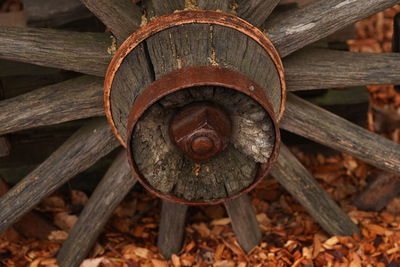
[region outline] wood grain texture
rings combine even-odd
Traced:
[[[257,219],[250,199],[248,195],[245,194],[237,198],[226,202],[225,201],[225,206],[231,221],[232,226],[239,243],[245,252],[250,252],[254,247],[258,245],[261,240],[261,233]]]
[[[57,124],[63,122],[79,119],[104,115],[103,98],[103,84],[100,78],[89,76],[83,76],[67,81],[37,89],[28,93],[6,100],[0,101],[0,134],[4,134],[35,127]]]
[[[249,186],[254,180],[255,163],[247,155],[259,154],[255,161],[264,162],[268,155],[257,149],[266,147],[266,152],[271,151],[267,145],[271,143],[268,137],[262,142],[252,143],[257,137],[260,141],[265,133],[270,131],[263,131],[263,126],[255,121],[258,117],[262,118],[265,114],[261,112],[253,112],[253,103],[241,103],[234,97],[230,96],[231,103],[232,117],[238,119],[235,126],[244,130],[233,136],[235,147],[231,147],[213,161],[208,161],[199,168],[191,161],[180,155],[168,143],[168,119],[171,114],[164,110],[154,110],[155,116],[149,111],[146,118],[135,131],[132,145],[135,158],[141,172],[152,187],[162,194],[170,194],[184,198],[191,201],[208,201],[215,200],[232,195]],[[190,24],[168,29],[147,38],[145,48],[152,63],[154,78],[158,78],[170,72],[187,66],[210,65],[218,65],[237,70],[247,74],[260,85],[269,88],[266,92],[271,97],[274,107],[279,111],[281,100],[280,84],[276,69],[270,58],[258,44],[244,35],[234,30],[213,25],[201,24]],[[138,60],[130,60],[131,54],[122,64],[116,78],[111,97],[113,113],[118,128],[123,136],[126,131],[125,126],[130,108],[137,95],[144,86],[136,82],[129,82],[122,69],[133,72],[131,65]],[[218,94],[211,93],[210,101],[227,101],[228,97],[217,99]],[[180,106],[188,104],[187,99],[175,96],[173,98],[178,101]],[[225,164],[229,161],[229,168],[222,168]],[[229,169],[229,173],[223,173],[222,169]],[[118,87],[118,83],[125,83],[125,86]],[[196,90],[192,90],[191,95],[196,95]],[[225,42],[232,39],[236,42]],[[206,190],[212,186],[213,190]],[[265,70],[260,73],[259,69]]]
[[[112,164],[98,185],[81,213],[77,222],[69,233],[68,238],[63,244],[58,254],[57,259],[58,264],[62,267],[72,267],[79,266],[92,248],[105,225],[115,209],[136,183],[136,179],[132,175],[127,159],[125,150],[122,150]]]
[[[256,101],[245,95],[232,90],[220,87],[194,87],[189,89],[176,92],[161,99],[159,103],[166,109],[175,109],[184,107],[186,105],[197,102],[212,102],[228,113],[232,124],[231,142],[235,148],[252,158],[255,162],[264,163],[268,161],[275,144],[275,134],[273,124],[269,116],[266,112]]]
[[[371,85],[380,84],[400,84],[400,53],[359,53],[312,48],[306,48],[285,58],[283,61],[285,72],[285,78],[287,85],[289,91],[318,89],[348,86]]]
[[[83,127],[74,134],[58,149],[53,154],[15,186],[5,195],[0,200],[0,232],[5,230],[30,210],[42,199],[54,191],[77,174],[85,170],[101,158],[118,146],[118,142],[112,133],[106,119],[93,119],[89,124]]]
[[[354,156],[374,166],[391,172],[400,173],[400,145],[349,122],[344,119],[310,103],[290,93],[289,92],[286,107],[286,112],[281,122],[280,127],[284,129],[312,140],[319,143]]]
[[[309,172],[297,159],[289,150],[286,146],[282,145],[281,147],[280,154],[277,161],[271,170],[272,175],[309,213],[320,225],[326,232],[332,235],[351,235],[354,233],[360,233],[357,227],[352,221],[319,185]]]
[[[229,11],[232,3],[232,0],[198,0],[197,2],[198,8],[205,10],[216,10],[220,11],[227,12]]]
[[[147,0],[145,2],[147,14],[149,18],[156,17],[168,14],[170,14],[177,10],[183,10],[185,7],[185,0]]]
[[[142,12],[138,6],[129,0],[81,0],[88,9],[92,12],[109,28],[110,28],[112,33],[121,41],[125,40],[130,34],[140,27],[141,21]]]
[[[78,0],[23,0],[23,5],[26,16],[27,22],[29,26],[40,27],[58,27],[67,23],[91,17],[94,15]]]
[[[238,31],[223,26],[203,24],[189,24],[165,30],[147,39],[147,43],[150,59],[154,67],[155,79],[174,70],[189,66],[210,65],[225,67],[238,71],[246,75],[262,87],[267,88],[266,93],[277,115],[279,113],[282,96],[280,86],[279,76],[275,66],[268,54],[253,40]],[[228,43],[227,40],[236,40]]]
[[[395,198],[400,195],[400,176],[390,173],[382,172],[380,171],[376,176],[375,180],[371,183],[369,185],[366,190],[361,193],[355,200],[352,204],[361,210],[372,211],[378,212],[382,210]]]
[[[238,16],[246,20],[255,26],[258,27],[262,26],[274,9],[278,4],[281,0],[240,0],[238,5],[237,12]]]
[[[257,167],[257,163],[264,163],[268,161],[275,146],[275,129],[270,118],[259,104],[247,96],[225,88],[213,87],[194,87],[186,90],[179,91],[166,97],[159,102],[160,105],[153,105],[137,124],[131,146],[135,161],[144,177],[152,187],[162,193],[180,197],[192,201],[213,201],[233,195],[246,188],[254,182]],[[216,105],[228,114],[232,125],[232,131],[228,147],[217,155],[207,160],[202,161],[201,164],[193,162],[171,143],[168,129],[171,118],[179,109],[189,104],[203,101]]]
[[[147,113],[135,128],[133,141],[131,145],[135,160],[141,173],[151,186],[161,193],[178,197],[191,201],[214,201],[237,193],[244,188],[248,187],[254,180],[257,168],[256,164],[252,159],[230,145],[224,151],[210,159],[206,160],[199,164],[188,158],[171,143],[168,131],[170,119],[174,111],[170,110],[165,110],[157,105],[150,108]]]
[[[285,12],[279,15],[267,23],[265,31],[268,36],[277,49],[282,58],[301,48],[309,44],[319,40],[341,29],[350,24],[367,17],[394,5],[400,3],[400,0],[319,0],[296,10]]]
[[[10,156],[11,144],[8,137],[6,136],[1,136],[0,134],[0,158]],[[0,87],[0,102],[4,97],[5,93],[4,92],[4,86],[3,83]],[[0,177],[0,184],[2,182]]]
[[[153,71],[146,57],[146,45],[140,45],[128,55],[127,55],[117,72],[114,79],[110,96],[112,116],[116,126],[123,140],[127,140],[126,134],[127,130],[126,128],[128,119],[133,103],[136,98],[153,80]]]
[[[110,35],[102,33],[83,33],[57,30],[47,29],[21,28],[13,27],[0,27],[0,58],[24,62],[43,66],[63,69],[99,76],[104,76],[108,64],[111,59],[111,55],[106,52],[111,43]]]
[[[160,253],[168,260],[172,255],[178,253],[182,247],[184,237],[186,217],[187,210],[188,206],[182,204],[166,201],[168,200],[162,200],[161,217],[158,236],[157,245],[160,249]]]

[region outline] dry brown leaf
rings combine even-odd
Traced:
[[[171,257],[171,260],[174,266],[175,267],[180,267],[181,265],[180,258],[175,254],[174,253]]]
[[[29,267],[35,267],[46,266],[51,267],[48,265],[54,266],[56,263],[56,259],[54,258],[37,258],[29,264]]]
[[[150,253],[150,252],[147,248],[137,247],[134,249],[134,253],[138,256],[142,258],[147,259],[149,257]]]
[[[213,267],[235,267],[235,262],[226,260],[222,260],[224,261],[218,261],[213,264]]]
[[[99,257],[101,258],[88,259],[84,260],[81,264],[80,267],[100,267],[102,263],[106,264],[111,262],[104,257]]]
[[[55,231],[52,231],[48,237],[49,240],[52,241],[62,241],[67,239],[68,235],[69,234],[65,231],[59,230]]]
[[[230,223],[231,222],[230,218],[224,218],[220,219],[214,220],[211,222],[211,225],[226,225]]]
[[[339,238],[336,236],[334,236],[330,238],[323,243],[323,247],[326,249],[333,249],[333,246],[337,244],[338,242],[339,244]]]
[[[71,196],[71,203],[74,205],[79,205],[83,206],[86,205],[87,201],[88,201],[88,197],[87,196],[84,192],[76,190],[71,190],[70,194]]]
[[[63,198],[58,195],[53,195],[46,198],[41,202],[41,206],[42,206],[44,210],[49,211],[55,212],[66,211],[67,207]]]
[[[219,244],[216,249],[215,251],[214,260],[217,261],[221,260],[222,254],[224,252],[225,246],[224,244]]]
[[[157,259],[152,259],[151,261],[154,267],[168,267],[168,263],[166,261]]]
[[[64,230],[69,231],[75,224],[78,219],[79,218],[75,215],[71,215],[66,212],[58,212],[54,217],[54,224],[60,228]]]
[[[210,236],[210,230],[205,223],[201,223],[197,224],[194,224],[193,227],[202,237],[206,237]]]

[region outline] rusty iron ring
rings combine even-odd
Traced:
[[[106,116],[108,121],[111,126],[113,132],[121,144],[126,147],[125,139],[124,141],[116,127],[112,116],[110,98],[112,84],[116,73],[125,57],[142,42],[151,36],[163,30],[181,25],[194,23],[207,24],[213,24],[223,26],[234,29],[248,36],[258,43],[267,53],[275,64],[280,78],[282,99],[279,112],[277,118],[278,123],[283,115],[285,109],[286,97],[286,85],[284,77],[283,65],[279,54],[271,42],[260,30],[244,20],[236,16],[216,11],[200,10],[185,10],[159,17],[139,29],[129,36],[118,49],[107,69],[104,85],[104,103]]]
[[[133,105],[128,119],[127,134],[128,138],[127,145],[128,160],[134,175],[141,184],[149,191],[161,198],[189,205],[197,205],[218,204],[237,197],[253,189],[267,174],[269,170],[278,157],[280,144],[280,132],[275,118],[275,114],[263,88],[258,85],[245,75],[239,72],[226,68],[214,66],[196,66],[183,68],[169,73],[161,77],[148,86],[137,98]],[[131,144],[135,126],[138,121],[145,111],[153,104],[165,96],[186,88],[196,87],[197,86],[218,86],[238,91],[250,97],[260,104],[270,117],[275,131],[275,144],[268,162],[261,164],[257,172],[256,177],[253,183],[236,194],[229,197],[211,201],[190,201],[174,196],[163,194],[152,187],[142,176],[133,158],[133,153]]]

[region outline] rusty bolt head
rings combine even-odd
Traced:
[[[175,115],[170,124],[170,135],[172,140],[178,147],[181,150],[191,158],[197,161],[210,158],[224,149],[228,144],[231,131],[231,124],[227,115],[219,108],[213,105],[205,103],[188,105]]]

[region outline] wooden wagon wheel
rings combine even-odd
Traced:
[[[61,250],[58,259],[60,266],[77,266],[87,253],[114,209],[136,182],[136,177],[151,191],[164,198],[158,243],[161,251],[166,257],[179,251],[182,244],[186,205],[224,202],[241,246],[248,251],[258,243],[261,234],[246,191],[251,189],[271,166],[270,172],[308,211],[326,232],[333,235],[346,235],[359,232],[357,228],[283,144],[276,160],[279,143],[279,127],[359,158],[374,166],[400,174],[400,149],[398,145],[357,126],[284,91],[290,91],[373,84],[400,84],[400,56],[396,54],[362,54],[304,47],[354,22],[399,3],[400,0],[324,0],[266,19],[280,0],[222,0],[218,1],[144,0],[141,8],[128,0],[81,0],[109,28],[118,41],[114,42],[108,34],[68,32],[58,30],[0,27],[0,57],[8,59],[80,72],[87,75],[39,89],[27,94],[0,102],[0,134],[78,119],[104,116],[103,95],[103,79],[108,68],[105,86],[105,105],[109,123],[103,118],[95,118],[72,136],[45,161],[0,199],[0,231],[5,230],[46,196],[120,145],[111,128],[129,153],[121,152],[101,181]],[[112,63],[110,52],[117,49]],[[207,12],[199,10],[218,10],[218,12]],[[129,168],[128,157],[134,171]]]

